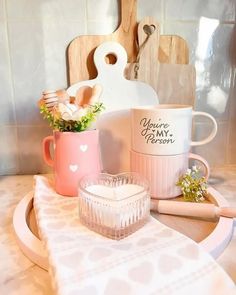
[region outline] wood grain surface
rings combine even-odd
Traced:
[[[136,44],[137,40],[137,22],[136,18],[137,6],[137,0],[121,0],[121,10],[120,24],[116,31],[107,35],[89,35],[79,36],[76,38],[69,44],[67,53],[69,74],[69,84],[71,85],[79,81],[80,81],[96,78],[97,72],[93,62],[93,53],[97,46],[106,41],[117,41],[126,49],[128,56],[128,61],[131,62],[135,61],[137,53],[137,48]],[[155,57],[161,61],[161,62],[187,64],[189,61],[187,42],[182,38],[178,36],[166,36],[164,35],[160,37],[160,47],[158,55]]]
[[[177,216],[164,214],[159,214],[151,211],[151,215],[158,220],[164,224],[177,231],[187,236],[192,239],[198,243],[202,241],[212,233],[217,225],[218,221],[218,218],[212,219],[207,219],[192,217]],[[181,196],[171,200],[182,202],[184,201],[182,196]],[[213,198],[209,198],[209,199],[204,202],[207,203],[211,203],[215,204],[215,202]]]
[[[185,104],[194,106],[195,100],[196,77],[195,68],[193,65],[185,64],[176,64],[164,63],[157,60],[156,57],[159,53],[160,49],[159,45],[160,41],[160,24],[150,17],[146,17],[138,24],[138,40],[140,51],[138,63],[132,63],[127,66],[126,73],[127,78],[144,82],[152,86],[157,93],[160,103],[165,104]],[[176,55],[179,49],[175,46],[171,49]],[[147,39],[147,30],[152,32]]]

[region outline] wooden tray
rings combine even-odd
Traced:
[[[211,220],[203,220],[195,218],[191,218],[152,213],[152,215],[164,224],[184,234],[194,240],[216,259],[223,251],[231,239],[233,227],[233,218],[220,217],[218,220],[213,221]],[[43,244],[39,236],[33,205],[33,199],[34,193],[32,190],[20,201],[15,210],[13,218],[13,224],[18,243],[22,251],[28,258],[41,267],[46,270],[48,269],[48,263],[47,254]],[[208,192],[210,197],[210,201],[221,207],[225,207],[229,206],[228,203],[221,194],[212,188],[208,188]]]

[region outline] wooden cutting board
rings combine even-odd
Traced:
[[[140,50],[139,64],[133,63],[128,66],[126,70],[126,75],[128,79],[146,82],[150,85],[157,91],[160,103],[189,104],[194,106],[195,100],[196,77],[195,68],[193,65],[185,64],[186,65],[176,64],[171,64],[159,62],[155,57],[158,55],[160,38],[160,24],[150,17],[146,17],[138,24],[138,39]],[[147,41],[147,32],[151,35]],[[135,66],[137,67],[138,64],[138,69],[136,74],[135,72]],[[144,42],[146,42],[143,47]]]
[[[107,35],[91,35],[79,36],[72,41],[68,47],[67,58],[68,56],[69,74],[69,84],[71,85],[79,81],[91,79],[95,78],[97,74],[96,68],[93,62],[93,55],[97,46],[106,41],[117,41],[124,47],[127,52],[129,62],[134,62],[136,58],[137,50],[136,46],[137,26],[136,14],[137,8],[137,0],[121,0],[121,19],[120,24],[117,30],[111,34]],[[186,41],[182,38],[178,36],[160,36],[160,46],[157,58],[164,63],[174,63],[187,64],[189,60],[188,55],[188,47]]]
[[[83,86],[93,86],[96,84],[100,84],[103,90],[100,99],[100,101],[104,103],[106,109],[97,122],[96,126],[100,131],[101,154],[103,167],[103,170],[108,173],[116,173],[128,171],[130,170],[130,132],[130,123],[129,108],[136,106],[149,104],[153,105],[158,104],[157,94],[150,85],[144,83],[139,81],[133,81],[127,80],[124,76],[124,70],[127,64],[127,55],[125,49],[117,42],[108,41],[100,45],[95,51],[94,56],[94,60],[98,73],[97,77],[94,79],[79,82],[69,87],[67,91],[70,96],[75,96],[78,89]],[[114,55],[117,58],[115,64],[108,64],[106,61],[106,56],[110,54]]]

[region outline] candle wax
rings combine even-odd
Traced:
[[[141,206],[136,204],[148,194],[148,192],[144,190],[144,187],[134,184],[125,184],[120,186],[114,187],[104,186],[106,185],[95,184],[97,185],[91,185],[86,187],[86,191],[87,191],[98,197],[103,197],[104,199],[101,198],[100,204],[95,202],[92,206],[95,214],[98,216],[100,221],[102,225],[113,228],[122,228],[126,226],[130,225],[131,220],[135,220],[140,219],[149,211],[150,205],[150,199],[146,197]],[[109,201],[118,201],[117,203],[111,202]]]
[[[125,185],[115,187],[111,187],[103,185],[93,185],[86,187],[86,190],[91,193],[98,196],[106,198],[112,200],[122,200],[130,196],[132,196],[143,191],[144,188],[142,186],[133,184],[123,184]]]

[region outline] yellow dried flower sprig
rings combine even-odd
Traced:
[[[207,193],[207,182],[205,177],[200,175],[200,168],[196,166],[193,166],[192,169],[188,169],[186,173],[180,177],[176,185],[180,187],[185,201],[194,202],[199,202],[204,201]]]

